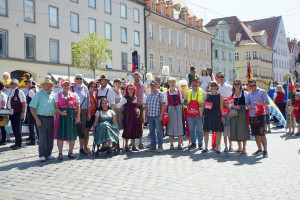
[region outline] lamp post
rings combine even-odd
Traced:
[[[144,66],[143,64],[140,70],[140,72],[143,76],[143,85],[145,81],[146,68]]]

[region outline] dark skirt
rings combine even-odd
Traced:
[[[258,115],[260,116],[250,117],[250,122],[251,132],[253,136],[264,136],[265,134],[265,116],[263,115]]]
[[[250,132],[249,127],[247,121],[247,111],[245,106],[244,105],[240,105],[241,109],[236,111],[238,111],[238,116],[230,119],[230,140],[233,141],[245,141],[250,139]]]
[[[137,114],[136,109],[124,109],[123,112],[123,133],[122,137],[126,139],[133,139],[140,138],[142,135],[142,129],[141,122],[140,118],[137,117]]]

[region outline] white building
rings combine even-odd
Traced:
[[[72,65],[72,54],[71,56],[72,45],[87,35],[95,31],[99,33],[101,37],[110,39],[112,54],[112,64],[107,66],[99,73],[108,75],[111,79],[117,77],[124,77],[131,69],[132,53],[134,50],[138,51],[140,61],[140,65],[144,65],[145,61],[144,48],[144,3],[138,0],[53,0],[49,1],[39,0],[0,0],[0,74],[6,71],[11,72],[12,77],[19,78],[24,72],[28,72],[32,74],[33,78],[39,82],[42,81],[45,75],[50,74],[55,78],[60,75],[67,75],[68,71],[68,66]],[[86,72],[70,67],[71,74],[79,72],[83,73],[88,77],[92,77],[92,72]]]

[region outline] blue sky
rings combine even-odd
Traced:
[[[257,19],[261,19],[270,17],[275,16],[282,16],[283,18],[286,33],[287,37],[296,38],[300,41],[300,0],[284,0],[286,1],[278,0],[252,0],[250,1],[240,0],[181,0],[188,4],[190,8],[198,18],[202,18],[205,20],[205,24],[209,22],[211,19],[224,17],[231,16],[237,16],[241,21],[245,21]]]

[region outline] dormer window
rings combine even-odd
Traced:
[[[173,10],[170,10],[170,18],[173,18]]]
[[[151,9],[152,7],[152,11],[155,11],[155,2],[152,2]]]
[[[162,13],[160,14],[165,15],[165,9],[162,5],[161,12]]]
[[[195,27],[196,23],[195,25],[195,20],[193,20],[193,27]]]
[[[187,16],[185,21],[186,21],[187,24],[188,22],[188,18]]]

